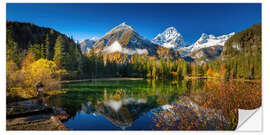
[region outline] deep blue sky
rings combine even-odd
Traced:
[[[154,37],[159,33],[163,32],[168,27],[173,26],[182,34],[186,42],[193,42],[199,38],[202,33],[214,34],[216,36],[233,32],[238,32],[249,27],[253,24],[260,23],[261,21],[261,4],[235,4],[173,4],[95,4],[93,3],[69,4],[13,4],[7,4],[7,20],[12,21],[30,22],[42,26],[54,28],[58,31],[73,37],[77,40],[88,38],[95,36],[101,37],[112,28],[124,22],[131,26],[140,34],[151,40]]]

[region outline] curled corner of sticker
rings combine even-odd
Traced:
[[[259,108],[251,110],[238,109],[238,124],[236,130],[237,131],[262,131],[262,107]]]

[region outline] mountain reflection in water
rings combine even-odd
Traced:
[[[109,100],[93,105],[90,103],[89,103],[86,105],[83,104],[81,109],[84,113],[91,114],[91,113],[95,114],[99,114],[103,115],[106,119],[112,122],[113,124],[122,129],[126,129],[126,128],[131,126],[133,122],[137,119],[145,112],[149,111],[152,108],[146,104],[146,100],[145,99],[141,99],[127,98],[128,99],[118,100],[119,101],[113,100]]]
[[[141,80],[139,81],[117,81],[95,82],[85,82],[65,84],[65,88],[69,92],[59,95],[53,96],[48,99],[49,104],[63,109],[72,117],[63,123],[72,130],[228,130],[235,129],[237,124],[238,119],[237,108],[249,109],[256,108],[261,105],[261,99],[260,84],[252,83],[233,83],[207,80],[177,81],[170,82],[166,81]],[[244,94],[241,90],[245,89]],[[253,97],[251,100],[249,96]]]

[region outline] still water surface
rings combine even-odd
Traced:
[[[67,91],[67,93],[57,95],[49,98],[49,104],[56,107],[64,109],[71,116],[68,120],[64,121],[65,125],[72,130],[162,130],[166,129],[179,130],[196,130],[200,129],[207,130],[216,130],[220,129],[225,130],[234,129],[237,124],[237,108],[241,107],[241,105],[248,109],[257,108],[260,104],[254,102],[260,102],[260,92],[250,92],[258,97],[253,101],[247,101],[250,103],[237,103],[240,101],[235,101],[233,96],[229,97],[229,93],[225,91],[221,93],[218,89],[226,89],[219,86],[224,86],[233,85],[234,89],[244,89],[241,87],[253,88],[254,84],[246,83],[231,83],[225,82],[204,80],[180,81],[166,81],[144,80],[122,80],[120,81],[105,81],[83,82],[72,83],[64,84],[64,87]],[[255,87],[257,90],[247,90],[250,91],[260,91],[260,87]],[[239,90],[237,94],[241,95],[241,93]],[[256,86],[260,86],[259,84],[255,84]],[[247,108],[245,104],[249,104]]]

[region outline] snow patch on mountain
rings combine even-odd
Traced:
[[[143,54],[148,54],[148,53],[147,49],[143,49],[137,48],[133,49],[123,48],[119,42],[118,41],[114,41],[111,45],[103,49],[103,52],[110,53],[119,52],[131,55],[136,54],[142,55]]]
[[[174,27],[170,27],[166,29],[163,33],[159,34],[154,38],[152,39],[152,43],[157,44],[164,47],[169,48],[175,48],[184,47],[185,44],[184,43],[183,37]]]

